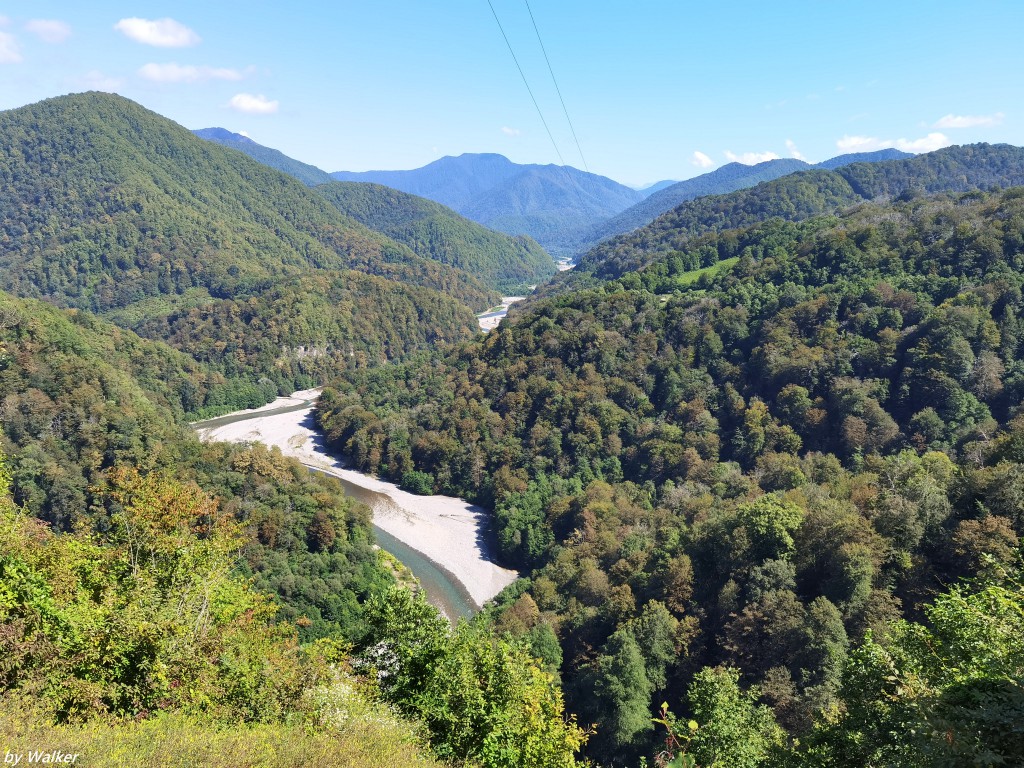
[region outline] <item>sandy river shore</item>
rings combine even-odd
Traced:
[[[517,578],[518,574],[495,564],[487,550],[483,534],[486,523],[486,511],[461,499],[444,496],[418,496],[405,491],[395,485],[344,467],[341,461],[328,453],[314,424],[313,406],[319,390],[307,390],[293,393],[259,409],[237,412],[215,420],[208,426],[198,425],[201,439],[234,442],[261,442],[269,446],[277,446],[286,455],[294,457],[307,466],[342,479],[354,485],[386,496],[392,503],[374,508],[374,524],[441,567],[455,578],[479,607]]]

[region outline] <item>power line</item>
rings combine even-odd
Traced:
[[[563,168],[566,164],[559,150],[552,133],[546,121],[524,73],[520,65],[491,0],[487,0],[489,6],[510,52],[533,103],[558,157]]]
[[[549,71],[573,137],[580,155],[585,170],[590,173],[580,144],[559,87],[537,25],[528,0],[524,0],[527,8]]]

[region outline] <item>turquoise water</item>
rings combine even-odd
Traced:
[[[393,555],[413,573],[426,593],[429,602],[441,610],[453,622],[462,617],[467,617],[476,612],[477,607],[461,584],[441,566],[374,525],[376,539],[381,548]],[[313,401],[307,401],[299,404],[247,414],[228,415],[192,424],[194,429],[199,430],[218,427],[247,420],[308,409]],[[324,473],[341,484],[346,495],[364,503],[374,511],[398,508],[387,495],[366,489],[346,480]],[[314,468],[308,468],[312,471],[321,472]]]

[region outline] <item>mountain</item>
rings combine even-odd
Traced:
[[[915,155],[891,148],[869,152],[853,153],[844,154],[816,164],[812,167],[830,170],[860,162],[881,162],[891,160],[909,159]]]
[[[641,188],[638,191],[648,196],[665,188],[678,183],[678,181],[672,180],[663,180]]]
[[[484,283],[508,295],[526,292],[528,287],[548,279],[555,271],[552,259],[531,238],[503,236],[461,216],[444,206],[421,197],[370,182],[366,189],[360,190],[349,183],[334,182],[331,175],[258,144],[247,137],[217,127],[193,131],[199,137],[243,152],[259,162],[289,174],[312,187],[340,211],[368,227],[406,245],[423,257],[456,266],[481,278]]]
[[[491,507],[501,554],[530,574],[498,600],[496,628],[510,632],[555,635],[569,707],[596,729],[587,755],[600,765],[634,765],[666,744],[649,719],[662,701],[691,723],[685,747],[704,765],[867,765],[882,753],[889,764],[971,764],[987,753],[1011,764],[1020,754],[1020,738],[1007,736],[1003,717],[1024,713],[1019,543],[1024,534],[1021,503],[1024,473],[1024,298],[1024,188],[978,192],[969,188],[1024,181],[1024,149],[975,145],[894,161],[803,172],[741,192],[690,202],[654,223],[633,242],[638,267],[595,285],[525,302],[493,332],[428,360],[344,373],[324,395],[318,418],[328,436],[365,471],[392,473],[414,467],[440,492],[467,496]],[[736,756],[773,746],[791,759],[722,759],[722,723],[744,723]],[[657,239],[695,202],[724,214],[666,243]],[[965,627],[999,626],[989,645],[949,646]],[[754,220],[758,209],[811,211],[821,203],[828,209],[799,221]],[[928,604],[964,576],[955,594],[935,611]],[[1013,658],[989,675],[992,658]],[[920,753],[949,757],[914,763]]]
[[[581,251],[586,250],[588,246],[613,235],[630,231],[651,221],[659,215],[688,200],[711,194],[721,194],[748,187],[809,167],[807,163],[793,159],[776,159],[753,165],[732,162],[713,171],[685,181],[675,183],[655,192],[594,228],[579,245]]]
[[[281,171],[299,180],[308,186],[313,186],[331,181],[330,174],[316,167],[291,158],[279,151],[259,144],[246,136],[231,132],[223,128],[210,128],[194,130],[194,134],[202,139],[241,151],[261,163]]]
[[[576,269],[562,277],[564,284],[571,284],[587,275],[601,279],[614,279],[641,268],[652,259],[684,248],[691,240],[709,232],[745,227],[776,217],[797,221],[817,215],[837,212],[847,207],[868,201],[918,193],[963,192],[1024,184],[1024,149],[1007,145],[978,144],[959,147],[951,147],[905,159],[843,165],[835,170],[807,170],[724,195],[711,195],[691,200],[662,215],[646,226],[603,242],[581,257]]]
[[[372,182],[430,199],[459,211],[483,193],[517,175],[524,168],[501,155],[492,153],[476,154],[467,153],[456,157],[446,156],[417,169],[396,171],[334,172],[329,175],[335,180],[344,181]]]
[[[509,236],[485,227],[436,202],[373,183],[335,182],[317,186],[314,190],[343,213],[368,227],[402,243],[421,256],[459,268],[476,276],[485,284],[496,288],[506,295],[515,295],[529,291],[527,287],[548,280],[556,272],[552,259],[533,239],[526,236]]]
[[[717,195],[754,186],[799,171],[814,168],[834,169],[857,162],[876,162],[913,157],[909,154],[895,149],[887,149],[878,151],[842,155],[814,165],[795,159],[774,159],[750,166],[734,162],[708,173],[682,182],[672,183],[650,193],[648,197],[594,228],[583,236],[583,240],[575,245],[579,253],[584,252],[597,243],[612,236],[630,231],[646,224],[685,201],[708,195]]]
[[[0,113],[0,145],[9,149],[0,160],[0,225],[4,234],[0,262],[0,287],[22,296],[44,298],[58,305],[106,313],[127,327],[143,330],[163,327],[159,319],[221,301],[264,306],[258,298],[272,287],[295,291],[328,286],[337,300],[339,282],[352,284],[346,300],[329,304],[333,329],[356,327],[340,315],[357,311],[368,324],[369,339],[353,335],[326,338],[298,320],[279,355],[291,358],[289,365],[245,370],[254,379],[270,374],[282,388],[303,380],[281,378],[283,369],[299,370],[302,350],[359,348],[397,350],[393,343],[384,341],[394,330],[382,304],[365,292],[370,274],[388,282],[385,292],[412,317],[420,318],[422,333],[409,334],[405,352],[428,337],[463,338],[474,333],[472,313],[494,305],[501,296],[467,272],[416,254],[405,246],[340,213],[322,197],[294,179],[233,150],[217,146],[126,99],[105,93],[71,95]],[[224,313],[232,325],[219,327],[226,343],[216,348],[220,370],[237,372],[236,345],[276,318],[240,323],[241,311]],[[324,281],[302,284],[294,281],[312,272],[328,273]]]
[[[568,239],[564,233],[593,225],[642,199],[643,194],[602,176],[583,172],[568,166],[516,164],[498,154],[464,154],[457,157],[445,157],[418,169],[402,171],[335,172],[330,175],[337,180],[373,182],[425,197],[450,207],[473,220],[512,235],[528,234],[552,253],[558,253]]]

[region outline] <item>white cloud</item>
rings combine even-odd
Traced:
[[[788,138],[785,143],[788,150],[793,158],[800,160],[806,161],[806,157],[803,156],[798,149],[793,141]]]
[[[769,151],[759,153],[757,152],[748,152],[738,155],[728,150],[723,153],[732,162],[737,162],[746,165],[755,165],[770,160],[779,159],[779,155],[773,152]]]
[[[517,136],[521,135],[521,130],[519,129],[503,126],[501,129],[502,132],[509,136]]]
[[[239,135],[240,135],[246,138],[251,138],[248,132],[244,131],[238,131]]]
[[[67,23],[57,20],[34,19],[29,21],[25,25],[25,29],[35,35],[44,42],[52,44],[58,44],[63,42],[71,36],[72,32],[71,28]]]
[[[139,69],[139,75],[148,80],[156,82],[173,83],[186,82],[190,83],[205,81],[213,79],[235,81],[243,79],[243,74],[238,70],[205,66],[179,65],[175,63],[158,64],[154,63],[148,63]]]
[[[21,62],[23,59],[20,52],[20,46],[16,38],[11,34],[4,32],[0,32],[0,64],[13,63]]]
[[[844,136],[836,142],[836,146],[845,153],[864,152],[874,151],[887,148],[896,148],[902,151],[917,153],[930,152],[948,146],[953,143],[942,133],[934,132],[917,139],[909,139],[901,138],[895,140],[861,136]]]
[[[714,165],[714,161],[709,156],[704,153],[699,151],[695,151],[692,156],[690,161],[692,165],[701,168],[708,168]]]
[[[916,153],[929,152],[937,150],[952,144],[949,138],[942,133],[934,132],[924,137],[914,140],[898,139],[895,144],[896,148],[904,151]]]
[[[150,20],[133,17],[120,20],[114,27],[131,39],[144,44],[159,47],[188,47],[197,45],[201,39],[193,30],[170,18]]]
[[[229,107],[237,111],[252,114],[271,114],[277,112],[279,107],[279,102],[276,100],[270,100],[262,95],[255,95],[244,93],[240,93],[231,98],[228,104]]]
[[[112,93],[117,91],[124,84],[122,79],[107,76],[98,70],[91,70],[78,80],[79,85],[85,89]]]
[[[948,114],[937,121],[934,126],[936,128],[966,128],[986,126],[992,126],[1001,124],[1004,118],[1004,114],[1000,112],[990,115],[979,115],[977,116]]]
[[[9,26],[10,22],[10,21],[9,17],[4,16],[0,15],[0,27],[4,27]]]

